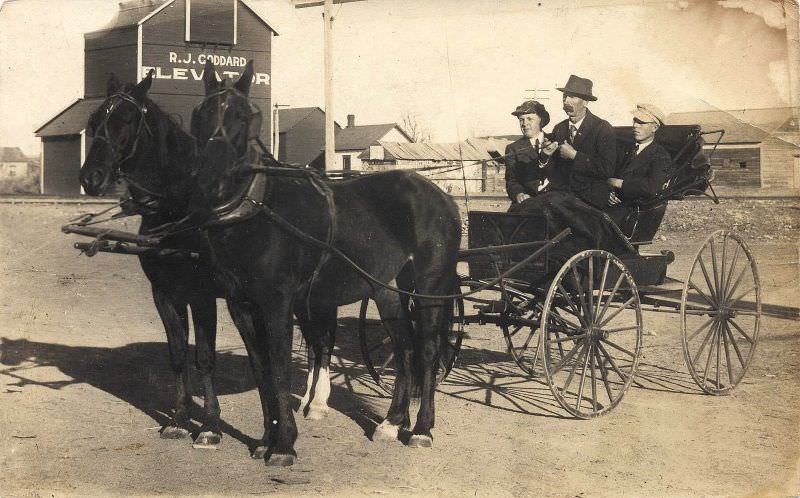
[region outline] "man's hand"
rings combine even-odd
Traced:
[[[617,196],[616,192],[612,191],[609,196],[608,205],[610,206],[614,206],[619,204],[623,201]]]
[[[559,142],[551,141],[546,138],[542,145],[542,152],[548,156],[550,156],[557,150],[559,146]]]
[[[623,183],[623,179],[613,178],[608,178],[607,183],[610,187],[615,188],[622,188]]]
[[[522,202],[531,197],[531,196],[525,193],[520,193],[516,195],[516,202],[521,204]]]
[[[565,142],[559,146],[561,156],[566,159],[574,159],[577,153],[576,149],[569,143]]]

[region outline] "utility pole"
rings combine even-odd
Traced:
[[[272,149],[271,153],[276,160],[280,160],[279,157],[280,147],[280,131],[279,108],[284,107],[289,107],[289,105],[275,103],[273,111],[273,123],[272,128],[273,132]]]
[[[325,169],[329,171],[334,169],[335,153],[333,86],[333,5],[364,0],[294,0],[295,8],[313,7],[323,5],[324,35],[324,56],[325,110]]]

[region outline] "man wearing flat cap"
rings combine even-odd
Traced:
[[[592,93],[593,82],[588,79],[571,74],[566,85],[557,89],[563,93],[563,109],[569,118],[555,125],[552,134],[552,142],[545,147],[544,153],[551,156],[545,170],[549,184],[546,190],[571,192],[590,205],[601,209],[607,207],[611,189],[606,180],[615,173],[616,157],[616,142],[613,128],[608,122],[594,115],[587,107],[587,102],[598,100]]]
[[[540,185],[544,177],[544,168],[549,157],[543,154],[542,150],[547,140],[542,128],[549,123],[549,114],[542,104],[534,100],[528,100],[519,105],[511,114],[517,117],[523,137],[507,146],[505,150],[506,178],[506,189],[513,206],[537,194]]]
[[[638,104],[633,112],[633,134],[635,142],[633,149],[623,158],[617,172],[606,181],[613,190],[609,194],[607,212],[621,228],[626,216],[636,202],[654,197],[662,188],[672,167],[671,159],[667,151],[655,141],[655,134],[664,121],[664,114],[652,104]]]

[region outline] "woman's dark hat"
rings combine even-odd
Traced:
[[[511,114],[515,116],[518,116],[526,114],[535,114],[539,116],[541,121],[541,127],[544,128],[549,123],[550,119],[549,112],[545,109],[544,105],[534,100],[528,100],[519,105]]]
[[[570,75],[567,84],[562,88],[557,88],[560,92],[571,94],[588,101],[595,101],[598,99],[592,93],[593,84],[591,80],[574,75]]]

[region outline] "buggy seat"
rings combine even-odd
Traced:
[[[633,244],[645,243],[652,240],[663,219],[668,200],[680,200],[688,196],[704,195],[709,186],[712,177],[709,158],[703,153],[704,140],[699,125],[665,125],[658,129],[655,140],[666,149],[672,160],[672,168],[660,192],[655,197],[637,202],[631,212],[627,217],[620,228]],[[626,156],[634,146],[632,127],[615,127],[618,159]]]

